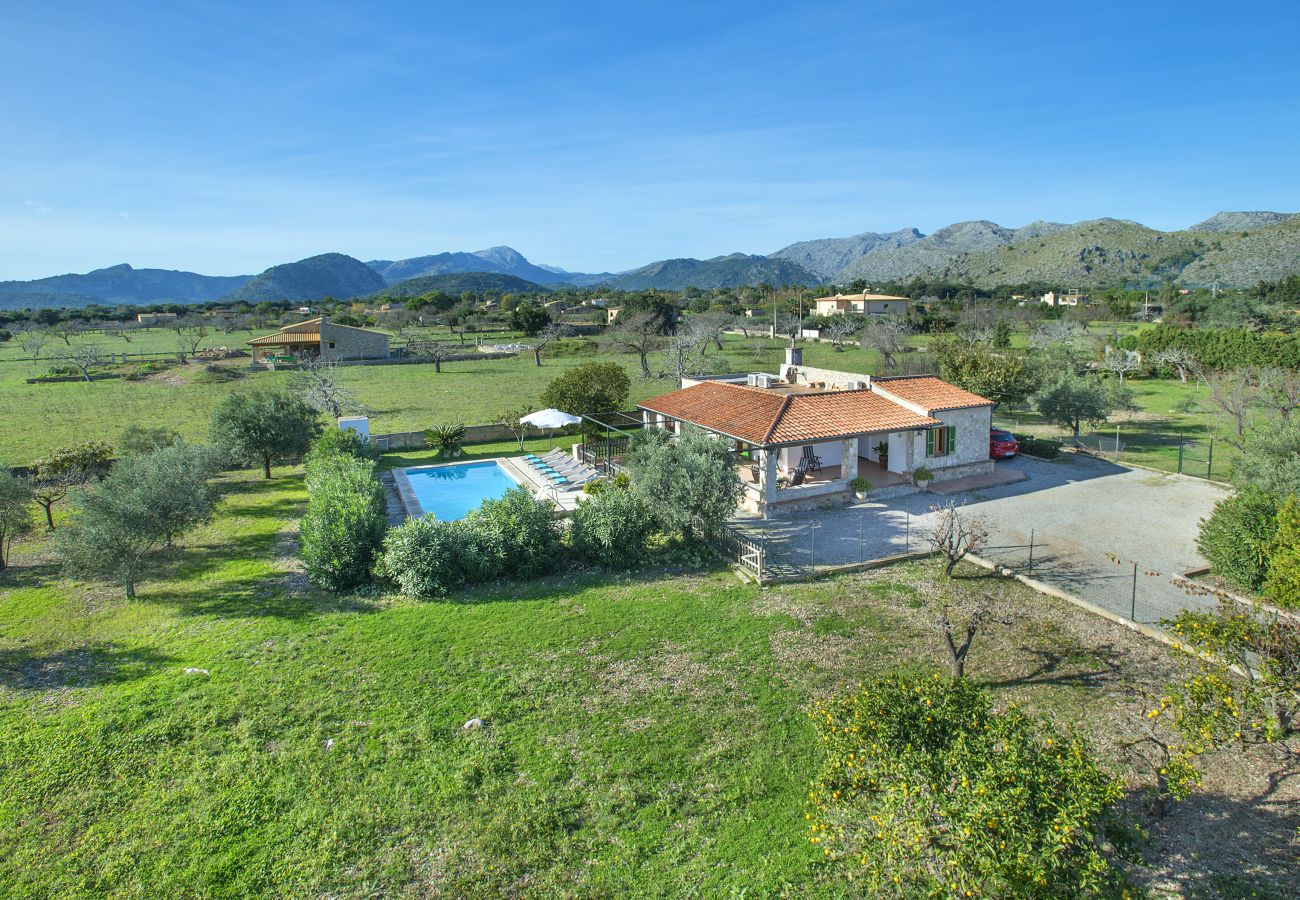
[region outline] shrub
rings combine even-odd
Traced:
[[[468,527],[481,531],[480,540],[493,543],[497,548],[495,555],[501,558],[500,574],[510,577],[527,578],[539,575],[549,570],[557,562],[560,540],[551,505],[536,498],[524,488],[513,488],[498,499],[485,501],[480,508],[470,513],[466,520]]]
[[[574,415],[607,413],[621,410],[626,403],[630,392],[630,379],[622,366],[616,363],[587,362],[569,369],[551,381],[541,395],[541,402],[543,406],[556,408]]]
[[[810,839],[830,865],[846,867],[861,882],[856,894],[875,897],[951,896],[1054,897],[1106,895],[1118,886],[1119,876],[1099,848],[1119,834],[1116,805],[1123,795],[1120,784],[1096,766],[1086,742],[1014,707],[995,712],[987,694],[974,683],[935,676],[931,678],[886,677],[871,684],[861,693],[814,705],[809,713],[824,742],[825,758],[810,792]]]
[[[1060,455],[1062,444],[1058,441],[1044,439],[1026,435],[1018,438],[1020,453],[1042,459],[1055,459]]]
[[[1278,499],[1255,488],[1247,488],[1216,504],[1210,516],[1201,521],[1197,545],[1214,572],[1239,588],[1255,592],[1260,588],[1268,571],[1269,561],[1277,531]]]
[[[324,457],[343,455],[374,461],[378,460],[379,454],[373,445],[354,430],[339,428],[326,428],[314,441],[304,461],[307,468],[311,467],[314,460]]]
[[[865,493],[871,489],[871,485],[868,479],[861,477],[855,477],[850,482],[850,487],[854,492]]]
[[[574,511],[570,535],[574,553],[585,562],[613,568],[624,568],[632,566],[644,558],[648,539],[653,529],[653,515],[638,492],[622,489],[608,489],[578,503]]]
[[[640,494],[664,531],[685,536],[690,533],[702,537],[713,532],[734,514],[744,487],[735,474],[733,455],[725,442],[692,428],[673,441],[657,430],[643,432],[639,435],[629,463],[633,476],[633,490]]]
[[[932,481],[935,473],[926,466],[923,465],[916,468],[913,473],[913,476],[916,482],[925,481]]]
[[[466,434],[465,425],[458,423],[436,425],[428,429],[424,433],[425,440],[428,446],[437,450],[440,456],[449,456],[460,450]]]
[[[1300,500],[1291,495],[1277,514],[1277,530],[1270,557],[1268,574],[1263,585],[1263,593],[1270,600],[1280,606],[1288,608],[1300,607]]]
[[[125,429],[118,441],[118,452],[121,457],[139,456],[180,443],[182,439],[177,431],[164,427],[151,427],[132,424]]]
[[[343,454],[327,457],[319,456],[314,460],[307,477],[309,496],[307,510],[301,522],[301,554],[308,576],[318,585],[332,591],[348,590],[368,580],[386,528],[386,503],[382,487],[374,474],[374,462]]]
[[[393,583],[403,594],[420,599],[430,599],[444,596],[453,590],[482,577],[486,567],[479,552],[492,549],[484,546],[483,530],[469,526],[465,521],[447,522],[424,517],[411,519],[388,532],[376,572]]]

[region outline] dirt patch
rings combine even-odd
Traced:
[[[707,661],[699,655],[690,653],[675,645],[661,644],[654,653],[632,659],[612,659],[601,654],[593,654],[587,657],[594,667],[593,674],[599,686],[599,691],[588,700],[588,704],[609,701],[622,705],[630,705],[643,700],[648,695],[663,691],[682,697],[702,699],[719,690],[729,691],[738,689],[739,683],[730,664],[735,662],[734,654],[726,654]]]

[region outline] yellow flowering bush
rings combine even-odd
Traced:
[[[809,713],[824,743],[825,759],[809,793],[809,842],[821,859],[861,882],[863,895],[878,897],[1063,897],[1122,891],[1124,881],[1107,857],[1127,845],[1127,832],[1115,809],[1122,793],[1119,783],[1097,766],[1085,742],[1014,706],[997,713],[983,689],[966,679],[885,677],[854,695],[814,704]]]

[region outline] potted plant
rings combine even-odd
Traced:
[[[933,472],[927,467],[923,465],[913,471],[913,479],[916,485],[922,489],[926,489],[933,480],[934,476]]]
[[[865,500],[871,488],[871,484],[867,479],[860,477],[856,477],[850,481],[850,487],[858,500]]]
[[[885,441],[881,441],[873,448],[878,455],[879,466],[883,469],[887,468],[888,456],[888,443]]]
[[[426,430],[424,434],[426,443],[437,451],[439,457],[457,458],[461,455],[462,449],[461,445],[466,435],[465,425],[458,423],[433,426]]]

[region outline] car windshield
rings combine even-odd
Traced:
[[[992,437],[997,440],[1005,441],[1014,439],[1013,435],[1010,432],[998,430],[994,430],[992,433]]]

